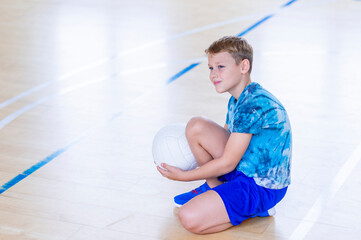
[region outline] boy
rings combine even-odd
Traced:
[[[290,183],[290,169],[292,144],[290,123],[286,111],[280,102],[270,93],[256,83],[251,82],[250,75],[252,69],[253,49],[243,38],[230,36],[222,38],[211,44],[209,48],[205,50],[208,55],[208,64],[210,71],[210,79],[218,93],[228,92],[232,95],[229,101],[226,123],[223,127],[210,120],[200,117],[192,118],[188,123],[186,129],[186,136],[192,151],[200,167],[190,171],[183,171],[178,168],[162,163],[161,166],[167,170],[157,167],[159,172],[165,177],[173,180],[184,181],[189,181],[205,179],[205,183],[192,191],[176,196],[174,200],[177,206],[181,206],[178,213],[178,217],[185,228],[193,233],[204,234],[218,232],[239,224],[247,218],[269,216],[274,214],[274,207],[284,196]]]

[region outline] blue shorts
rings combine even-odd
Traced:
[[[239,225],[243,221],[265,211],[269,210],[282,200],[286,193],[287,187],[278,190],[276,189],[270,189],[262,187],[256,184],[253,178],[247,176],[239,171],[235,170],[220,177],[218,179],[224,183],[212,189],[219,194],[223,201],[232,225]]]

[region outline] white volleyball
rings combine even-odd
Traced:
[[[198,165],[194,156],[192,153],[185,135],[185,124],[172,124],[164,127],[159,130],[155,136],[153,142],[152,149],[154,161],[159,167],[161,163],[165,163],[182,169],[186,171],[191,170],[197,167]]]

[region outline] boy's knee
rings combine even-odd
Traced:
[[[180,209],[178,213],[178,217],[181,223],[185,229],[193,233],[200,234],[201,232],[201,225],[199,220],[194,212],[195,211],[188,211],[187,209],[181,208]]]
[[[201,133],[204,126],[207,121],[204,117],[200,117],[194,117],[190,119],[186,127],[186,134],[189,138],[189,136],[193,136],[198,134]]]

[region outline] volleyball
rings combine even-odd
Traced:
[[[153,141],[152,150],[154,161],[159,167],[161,163],[165,163],[182,169],[186,171],[191,170],[197,167],[198,165],[194,156],[192,153],[185,135],[185,124],[172,124],[164,127],[159,130],[155,136]]]

